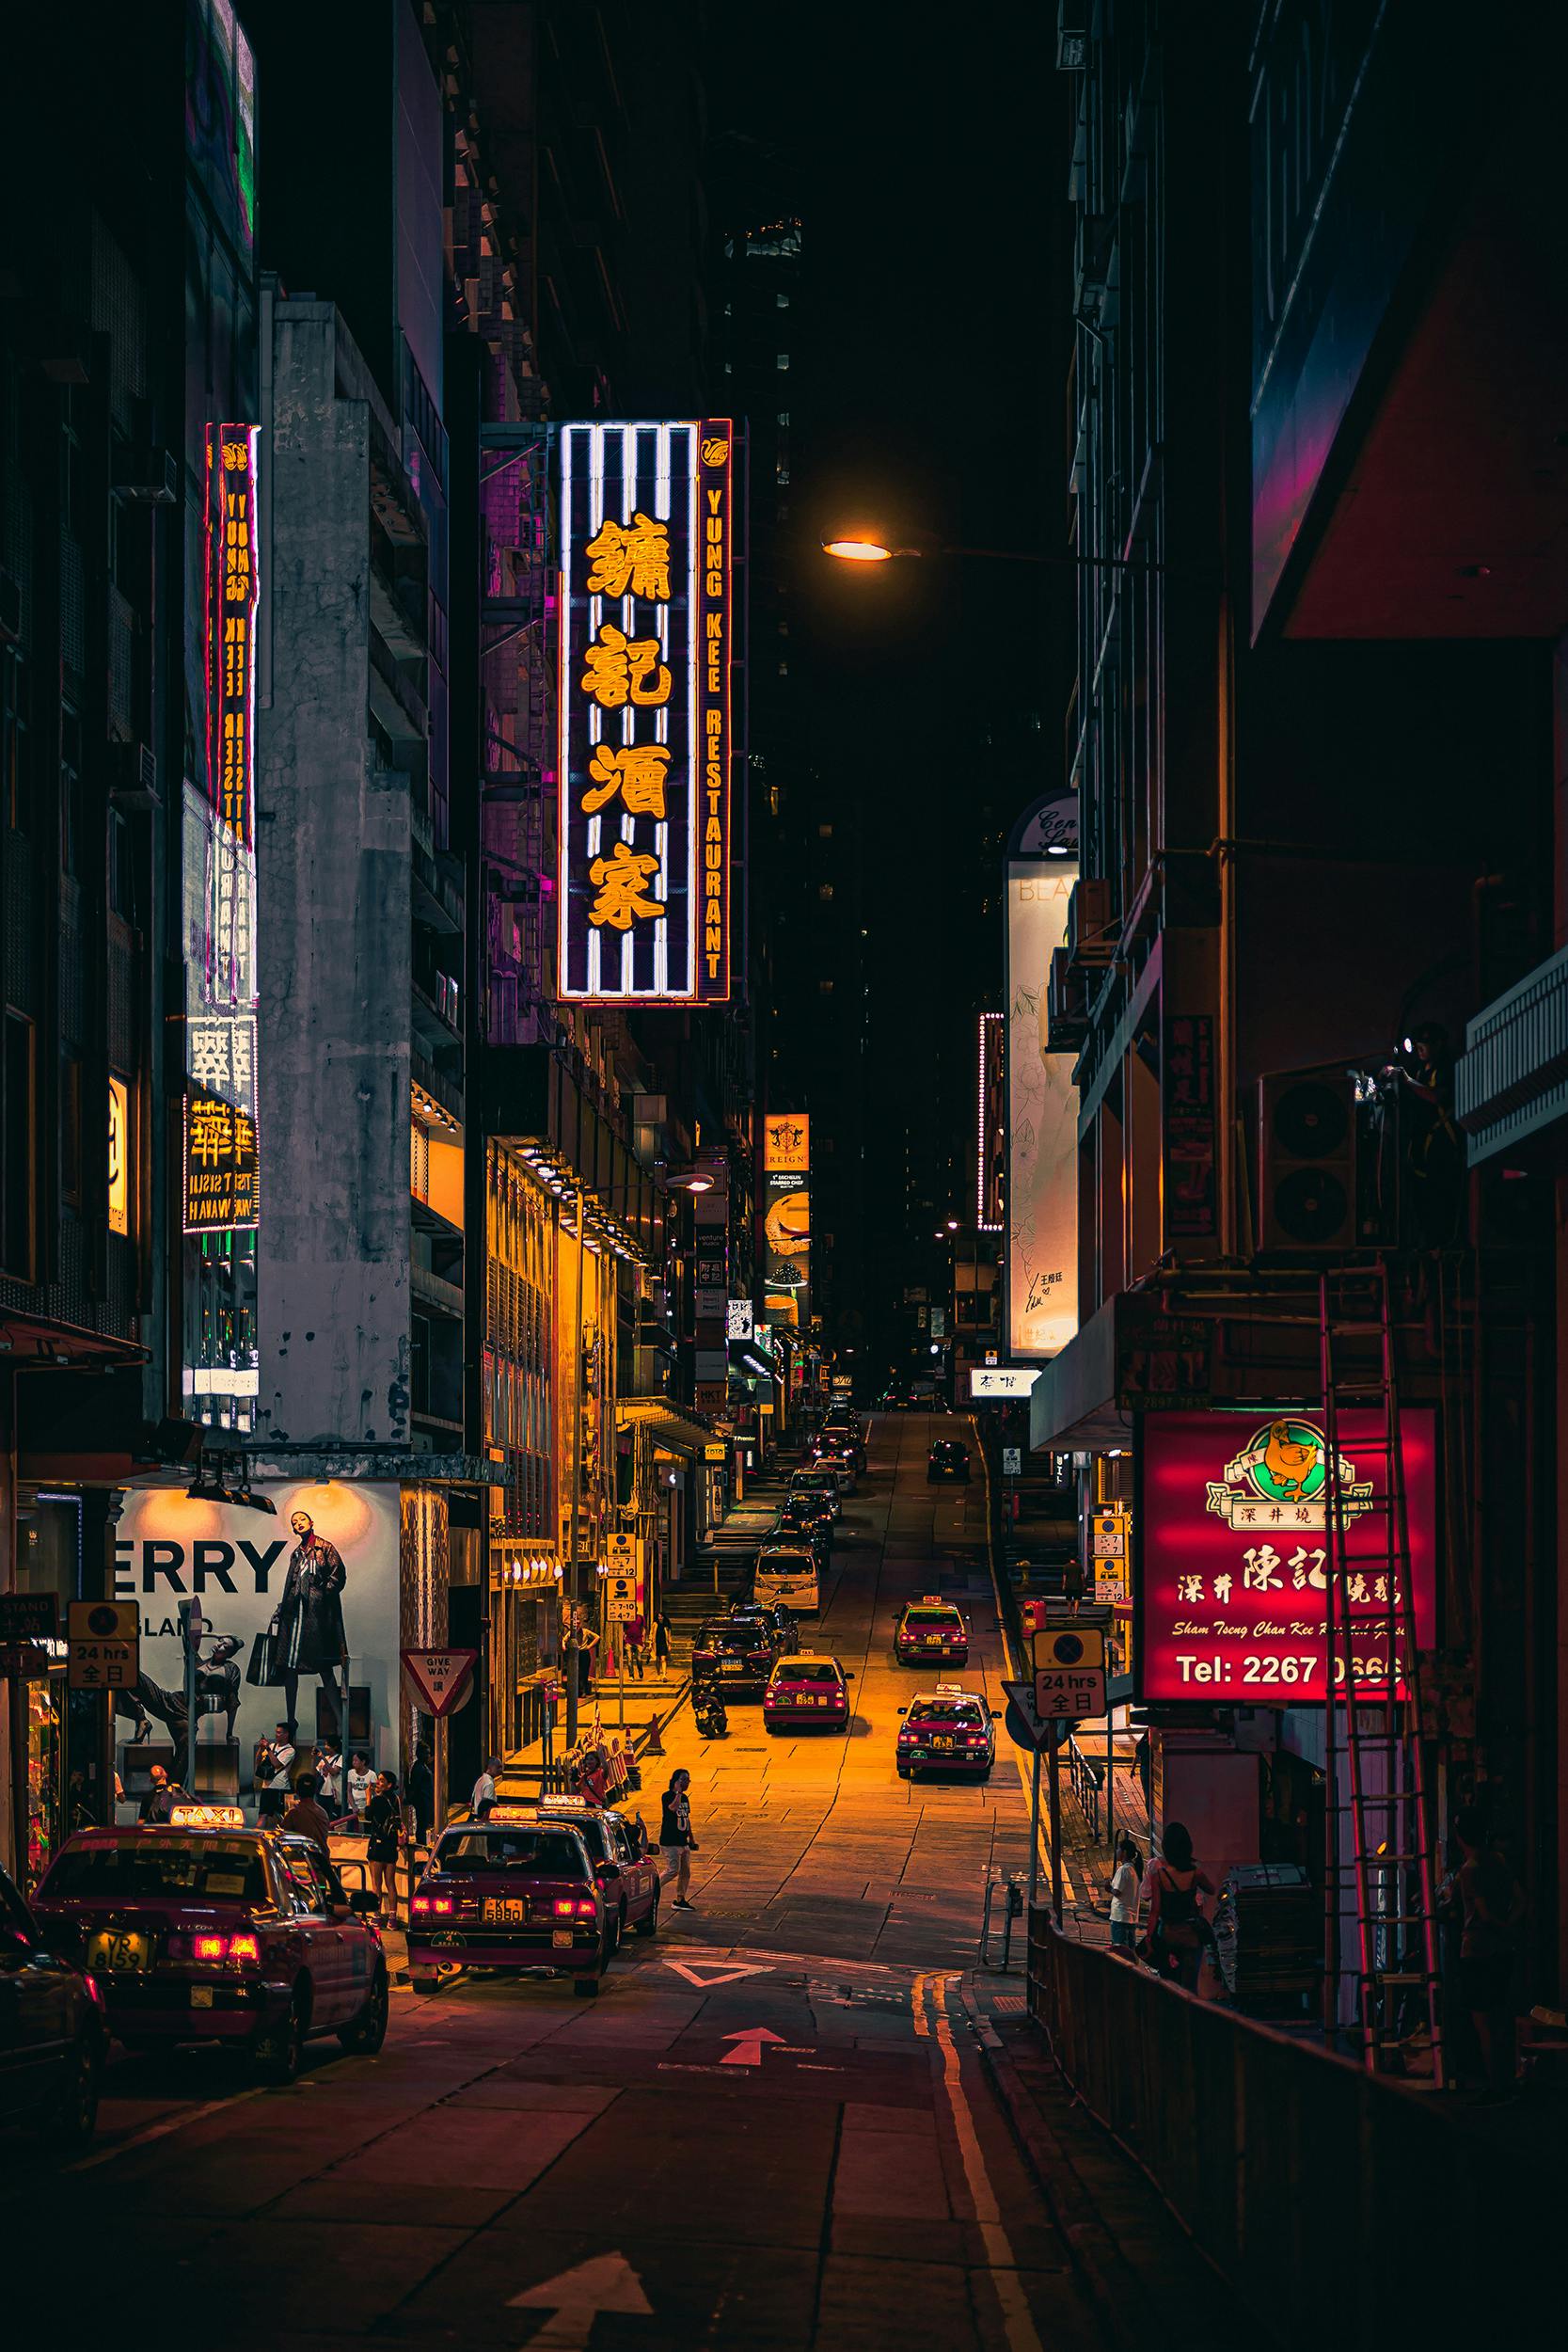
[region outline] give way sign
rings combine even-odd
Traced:
[[[467,1694],[470,1678],[480,1654],[475,1648],[407,1649],[401,1651],[403,1670],[425,1711],[439,1719],[454,1710]]]

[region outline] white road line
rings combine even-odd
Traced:
[[[911,2000],[916,2035],[936,2041],[942,2058],[942,2087],[957,2135],[967,2185],[985,2253],[988,2271],[1001,2312],[1006,2341],[1012,2352],[1043,2352],[986,2162],[945,2010],[945,1988],[956,1977],[922,1975],[916,1979]]]
[[[112,2161],[135,2149],[180,2132],[208,2117],[260,2095],[261,2087],[258,2086],[203,2105],[154,2123],[113,2146],[97,2151],[63,2168],[66,2172],[81,2172]]]

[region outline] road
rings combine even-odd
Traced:
[[[856,1675],[850,1736],[767,1740],[755,1708],[736,1704],[727,1742],[700,1742],[684,1714],[667,1736],[669,1761],[693,1770],[696,1912],[665,1915],[657,1942],[629,1947],[593,2005],[548,1982],[457,1983],[433,1998],[399,1993],[386,2049],[372,2060],[318,2046],[293,2089],[257,2091],[223,2059],[116,2058],[93,2153],[56,2169],[18,2134],[0,2140],[0,2184],[25,2235],[23,2299],[77,2334],[143,2328],[293,2352],[380,2340],[626,2352],[769,2346],[862,2352],[927,2341],[950,2352],[1070,2352],[1104,2333],[990,2085],[975,2033],[974,2002],[1017,1994],[1019,1979],[972,1979],[986,1874],[1023,1863],[1027,1826],[1019,1774],[1006,1747],[990,1788],[904,1785],[893,1770],[896,1708],[918,1679],[890,1663],[894,1607],[922,1591],[962,1595],[976,1640],[966,1679],[996,1692],[1002,1647],[984,1555],[983,1488],[930,1489],[924,1481],[927,1423],[911,1415],[874,1424],[869,1472],[847,1506],[820,1635]]]

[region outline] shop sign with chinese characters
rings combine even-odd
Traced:
[[[731,993],[731,800],[735,436],[729,419],[561,426],[560,517],[563,587],[559,697],[559,993],[589,1003],[726,1002]]]
[[[1320,1417],[1281,1406],[1269,1415],[1225,1411],[1164,1412],[1142,1419],[1137,1448],[1138,1496],[1134,1502],[1137,1695],[1148,1701],[1204,1700],[1253,1706],[1321,1704],[1327,1695],[1325,1622],[1332,1540],[1328,1528],[1326,1445]],[[1393,1665],[1398,1695],[1407,1696],[1407,1662],[1398,1649],[1402,1596],[1392,1582],[1384,1419],[1379,1409],[1341,1411],[1337,1486],[1346,1515],[1347,1595],[1353,1628],[1349,1666],[1336,1638],[1335,1687],[1381,1695],[1388,1684],[1390,1611],[1396,1630]],[[1433,1644],[1436,1534],[1434,1424],[1431,1411],[1413,1407],[1400,1416],[1412,1601],[1418,1646]]]
[[[259,1166],[255,1123],[247,1112],[194,1087],[187,1090],[184,1106],[183,1158],[183,1229],[186,1233],[250,1230],[259,1224],[258,1191]]]

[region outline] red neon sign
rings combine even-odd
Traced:
[[[1323,1704],[1327,1696],[1325,1620],[1332,1543],[1325,1522],[1326,1472],[1322,1415],[1295,1407],[1246,1412],[1213,1410],[1147,1415],[1138,1438],[1136,1669],[1140,1698],[1253,1706]],[[1389,1644],[1387,1471],[1381,1410],[1364,1407],[1339,1414],[1339,1491],[1350,1515],[1345,1539],[1353,1634],[1351,1660],[1336,1639],[1335,1687],[1381,1697],[1387,1688]],[[1418,1645],[1429,1648],[1435,1639],[1436,1454],[1433,1415],[1423,1407],[1401,1414],[1409,1561]],[[1408,1666],[1395,1644],[1396,1695],[1408,1697]]]

